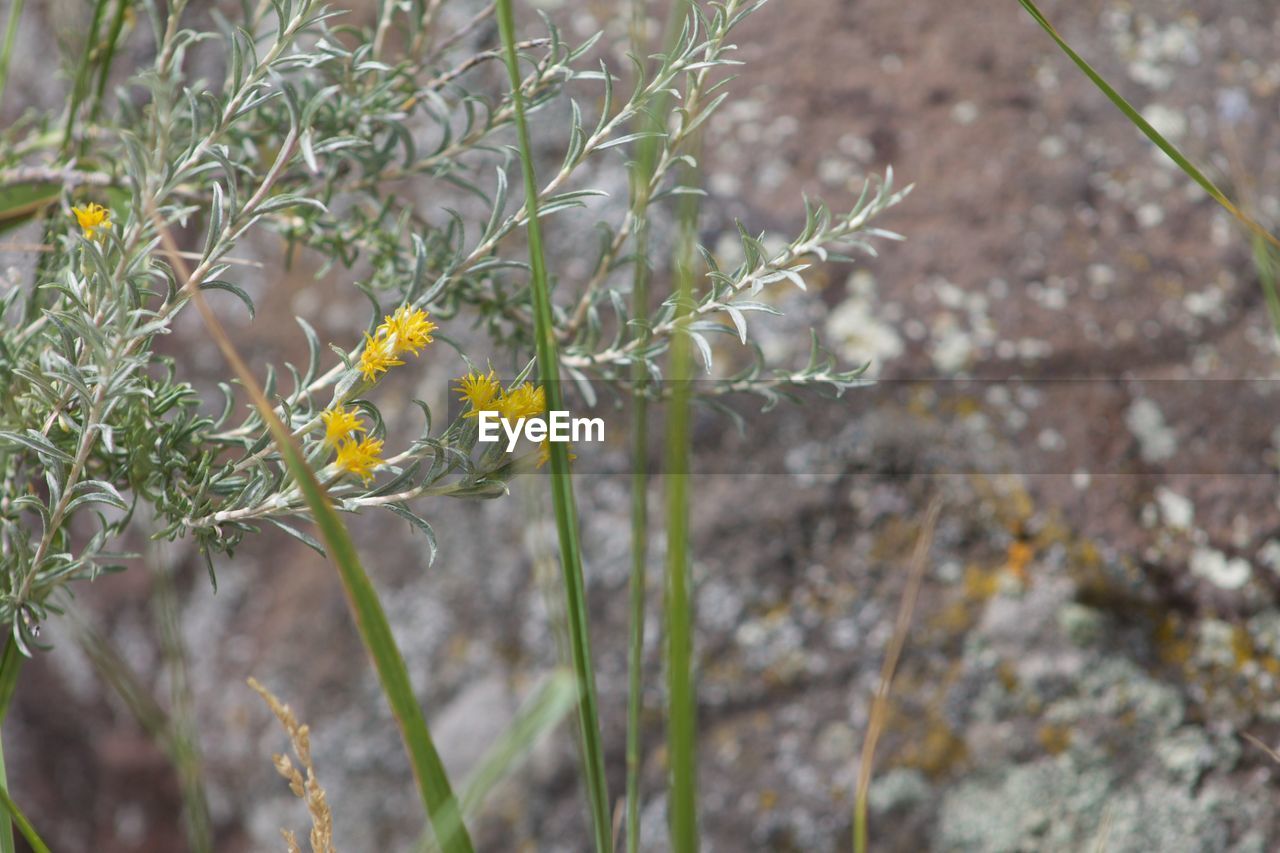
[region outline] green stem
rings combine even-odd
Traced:
[[[1280,339],[1280,295],[1277,288],[1277,273],[1274,253],[1271,247],[1261,238],[1255,235],[1252,242],[1255,265],[1258,272],[1268,311],[1276,335]]]
[[[625,838],[627,853],[639,853],[640,776],[642,750],[641,717],[643,706],[643,658],[647,581],[648,539],[648,399],[642,392],[649,376],[646,367],[638,362],[632,365],[633,384],[631,526],[630,630],[628,660],[628,695]],[[634,221],[635,244],[632,293],[632,317],[648,317],[650,272],[648,264],[650,187],[657,165],[662,139],[656,135],[639,140],[632,180],[631,202]],[[631,0],[631,51],[637,56],[648,56],[648,47],[644,36],[646,21],[646,0]],[[676,0],[669,13],[665,39],[666,50],[670,50],[679,36],[681,23],[688,14],[691,0]],[[660,131],[666,126],[671,100],[670,94],[663,92],[657,98],[642,127],[646,131]],[[641,345],[650,336],[647,324],[637,325],[634,339]]]
[[[9,637],[5,642],[3,651],[0,655],[0,788],[8,789],[8,783],[5,767],[2,739],[4,728],[3,723],[16,686],[18,675],[25,658],[21,654],[15,641]],[[9,809],[0,809],[0,853],[14,853],[13,828]]]
[[[690,335],[684,329],[690,320],[698,204],[696,196],[686,196],[680,207],[680,233],[675,266],[677,298],[677,327],[671,341],[670,378],[673,384],[666,420],[666,506],[667,546],[666,577],[668,712],[668,749],[671,773],[671,791],[669,803],[669,828],[671,847],[676,853],[690,853],[698,849],[696,790],[696,694],[692,670],[692,630],[693,626],[689,550],[689,524],[690,396],[693,366]]]
[[[632,398],[631,463],[632,467],[631,514],[630,630],[628,656],[628,702],[626,743],[625,822],[626,853],[639,853],[640,775],[642,756],[641,718],[643,707],[643,657],[647,584],[648,538],[648,401],[641,391],[647,379],[645,367],[639,363],[632,365]],[[657,145],[654,139],[644,138],[641,143],[632,180],[632,209],[640,214],[635,221],[635,258],[633,271],[632,316],[638,318],[648,316],[648,244],[647,191],[656,158]],[[647,42],[644,35],[647,0],[631,0],[631,49],[636,56],[647,56]],[[634,335],[638,339],[648,336],[642,323]],[[650,126],[658,123],[656,117],[649,121]]]
[[[109,30],[104,54],[99,71],[98,81],[90,111],[89,120],[91,124],[97,121],[107,84],[118,41],[122,31],[126,12],[129,6],[130,0],[118,0],[115,15]]]
[[[97,46],[99,30],[104,11],[108,0],[96,0],[86,39],[85,47],[75,76],[63,134],[62,147],[63,155],[67,157],[71,155],[72,142],[77,113],[88,88],[90,69]]]
[[[7,21],[3,45],[0,49],[0,105],[3,105],[3,97],[8,79],[8,72],[19,21],[25,0],[12,0],[9,16]]]
[[[592,667],[585,588],[576,507],[566,444],[550,441],[550,476],[565,588],[571,652],[579,693],[579,720],[585,772],[596,850],[605,852],[612,848],[610,811],[594,675]],[[539,190],[532,160],[532,147],[526,119],[517,54],[512,0],[498,0],[496,6],[512,93],[528,215],[527,227],[531,266],[531,290],[540,381],[544,387],[548,411],[566,410],[559,378],[559,361],[538,209]]]
[[[203,779],[203,760],[198,739],[193,696],[190,688],[186,649],[181,633],[176,595],[168,569],[171,564],[167,559],[152,564],[154,612],[159,630],[161,650],[170,684],[170,711],[166,733],[172,761],[179,779],[189,842],[193,853],[212,853],[214,846],[212,826]],[[164,543],[156,543],[154,554],[165,554]]]
[[[645,396],[636,393],[632,398],[633,406],[632,429],[631,555],[632,563],[629,589],[630,601],[630,629],[628,659],[628,707],[626,753],[626,850],[630,853],[639,853],[639,819],[641,752],[641,717],[643,705],[643,656],[647,583],[648,489],[648,406]],[[637,267],[643,263],[638,254]],[[638,240],[637,249],[643,248]]]
[[[11,817],[14,822],[34,853],[50,853],[49,847],[45,844],[29,821],[11,798],[6,787],[0,783],[0,812],[7,820]],[[8,837],[8,843],[11,848],[13,843],[11,833]],[[0,749],[0,764],[4,763],[2,749]]]

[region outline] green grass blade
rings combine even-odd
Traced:
[[[577,701],[577,687],[575,677],[564,669],[556,671],[522,707],[509,727],[485,753],[475,771],[469,776],[461,797],[463,814],[474,814],[497,784],[514,770],[542,737],[556,726],[573,708]]]
[[[200,770],[200,756],[193,737],[162,707],[142,680],[109,639],[98,632],[81,616],[75,606],[67,606],[67,616],[74,629],[75,640],[100,677],[116,694],[130,711],[139,725],[168,757],[179,779],[184,803],[184,813],[191,849],[200,853],[212,849],[212,833]],[[175,702],[175,715],[189,707],[189,699]],[[186,694],[185,678],[178,678],[182,683],[181,690]]]
[[[11,700],[16,688],[17,678],[24,659],[13,640],[6,638],[3,652],[0,655],[0,787],[7,789],[8,783],[5,767],[3,748],[3,723]],[[0,810],[0,853],[14,853],[13,827],[8,811]]]
[[[641,720],[643,705],[643,654],[647,583],[648,539],[648,398],[639,393],[632,393],[632,446],[630,618],[628,658],[628,704],[626,758],[626,791],[625,838],[627,853],[639,853],[640,777],[642,751]],[[634,214],[634,257],[632,296],[632,318],[648,317],[649,310],[648,215],[649,191],[662,141],[656,134],[639,139],[631,184],[631,208]],[[639,58],[650,53],[644,35],[647,20],[645,0],[631,0],[631,52]],[[671,101],[670,93],[664,91],[637,124],[637,130],[643,132],[660,131],[666,127]],[[689,13],[691,0],[676,0],[669,12],[665,41],[668,51],[679,35],[681,23]],[[649,378],[645,366],[638,362],[632,366],[633,392],[640,391]],[[635,338],[642,340],[648,337],[648,324],[641,323],[636,325]]]
[[[8,73],[18,26],[25,0],[12,0],[6,26],[3,45],[0,49],[0,106],[3,106],[3,98],[8,80]]]
[[[17,644],[11,640],[6,640],[3,652],[0,655],[0,723],[2,725],[16,688],[17,680],[21,667],[25,659],[19,650]]]
[[[594,675],[592,667],[585,587],[576,507],[566,444],[550,441],[550,476],[566,598],[571,655],[578,684],[578,704],[583,763],[596,850],[605,851],[612,849],[610,810]],[[549,411],[565,410],[559,375],[559,362],[538,210],[538,190],[520,80],[512,0],[498,0],[496,7],[513,98],[528,217],[528,233],[531,267],[531,294],[533,306],[538,367]]]
[[[255,401],[264,418],[268,418],[273,435],[291,472],[296,479],[320,530],[328,553],[337,568],[363,643],[373,661],[383,688],[401,731],[427,814],[441,839],[443,848],[452,853],[470,853],[473,849],[469,836],[457,816],[457,804],[440,757],[429,732],[422,710],[413,692],[408,672],[373,584],[364,570],[348,531],[302,453],[259,390]],[[254,379],[242,363],[237,371],[246,385]]]
[[[1174,161],[1176,165],[1254,235],[1280,249],[1280,241],[1234,203],[1198,168],[1175,146],[1163,136],[1066,42],[1032,0],[1018,0],[1021,5],[1055,42],[1058,46],[1114,105],[1152,142]]]
[[[89,122],[95,123],[99,115],[117,45],[122,32],[126,13],[132,0],[118,0],[114,18],[110,26],[99,71],[99,76],[90,111]]]
[[[63,132],[62,148],[64,156],[70,156],[77,117],[81,105],[89,87],[91,71],[98,45],[99,31],[105,8],[109,0],[95,0],[91,19],[86,38],[86,44],[75,75]]]
[[[373,662],[385,694],[395,716],[428,817],[445,851],[452,853],[471,853],[474,847],[458,814],[458,804],[414,693],[407,669],[371,580],[362,567],[350,535],[328,495],[246,364],[235,348],[198,287],[188,287],[187,292],[195,302],[213,338],[239,378],[268,427],[284,461],[298,485],[322,535],[328,555],[337,569],[362,641]],[[191,280],[169,230],[159,227],[162,239],[184,281]]]
[[[1277,288],[1277,262],[1276,253],[1266,241],[1255,235],[1252,242],[1253,257],[1275,333],[1280,338],[1280,295]]]
[[[177,601],[172,578],[165,565],[152,562],[152,593],[153,608],[161,642],[162,657],[169,683],[170,712],[167,720],[165,743],[179,779],[188,836],[193,853],[212,853],[214,846],[213,830],[203,778],[203,758],[199,744],[193,696],[191,692],[186,648],[182,638]],[[157,542],[153,547],[153,554],[165,552],[165,543]]]
[[[684,328],[689,321],[694,273],[698,196],[685,196],[681,205],[679,240],[675,262],[675,281],[680,317],[671,341],[669,378],[673,385],[667,410],[665,444],[667,549],[665,594],[667,631],[666,656],[668,687],[668,751],[670,764],[669,833],[674,853],[689,853],[698,849],[696,742],[696,695],[692,667],[693,618],[689,544],[689,464],[691,453],[690,400],[693,371],[692,340]],[[686,177],[686,186],[695,183]]]
[[[24,838],[35,853],[49,853],[50,848],[45,844],[29,821],[13,801],[4,785],[0,783],[0,812],[4,813],[6,819],[11,818]],[[0,751],[0,763],[4,757]],[[10,846],[13,841],[10,837]]]
[[[628,697],[626,759],[626,794],[625,838],[627,853],[639,853],[640,774],[642,754],[641,719],[643,704],[643,657],[647,584],[648,536],[648,405],[645,397],[635,393],[632,398],[632,440],[631,539],[631,574],[629,582],[630,616],[628,659]],[[637,255],[637,266],[643,264],[642,255]],[[637,241],[637,249],[643,249],[643,244]]]
[[[464,820],[479,814],[488,796],[501,781],[511,775],[529,755],[535,745],[548,733],[555,728],[577,704],[576,681],[571,671],[561,669],[556,671],[519,710],[510,725],[488,749],[462,786],[461,813]],[[426,837],[419,842],[418,853],[433,853],[438,849],[433,839]]]
[[[691,308],[700,196],[683,195],[679,207],[679,232],[674,267],[678,319],[670,350],[669,380],[673,383],[666,415],[664,450],[667,547],[664,598],[666,614],[667,745],[670,774],[668,809],[670,846],[677,853],[691,853],[699,848],[697,805],[697,709],[693,665],[693,616],[689,534],[690,487],[689,464],[691,455],[690,410],[693,371],[692,340],[684,330]],[[692,3],[678,2],[668,23],[668,44],[676,38]],[[687,166],[680,182],[685,186],[697,185],[696,167]],[[696,162],[700,145],[697,137],[690,143]]]

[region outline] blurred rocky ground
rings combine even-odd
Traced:
[[[802,223],[801,191],[847,206],[861,176],[888,167],[918,188],[884,223],[909,237],[852,268],[829,266],[777,302],[787,317],[758,326],[770,357],[803,362],[814,324],[848,364],[870,359],[879,384],[835,400],[754,413],[744,438],[713,413],[699,416],[695,523],[703,829],[708,851],[846,849],[855,769],[870,704],[925,506],[940,497],[943,513],[877,761],[871,808],[875,850],[1267,851],[1278,847],[1274,760],[1247,738],[1280,739],[1280,515],[1276,501],[1275,340],[1245,236],[1127,123],[1012,1],[905,4],[888,0],[774,0],[742,30],[736,97],[708,127],[706,242],[730,256],[733,218],[780,236]],[[268,534],[220,566],[217,594],[181,546],[163,557],[176,572],[181,625],[219,851],[277,849],[279,826],[301,827],[306,817],[269,765],[285,740],[242,680],[256,675],[313,725],[316,760],[344,850],[410,850],[422,823],[405,760],[330,568],[284,534]],[[529,477],[507,501],[422,507],[440,535],[441,556],[432,568],[398,517],[368,514],[354,525],[451,768],[463,773],[557,657],[555,572],[538,559],[550,536],[541,479]],[[1280,92],[1280,18],[1261,0],[1044,0],[1058,28],[1158,126],[1273,226],[1280,218],[1280,152],[1273,143]],[[11,781],[57,850],[142,851],[183,850],[178,776],[60,626],[53,626],[55,650],[28,666],[5,733]],[[624,447],[579,450],[592,617],[612,790],[622,791],[629,510]],[[563,725],[477,824],[481,850],[586,850],[571,725]],[[257,323],[240,323],[240,340],[274,358],[298,355],[302,339],[281,342],[293,312],[313,318],[323,337],[345,341],[358,295],[337,277],[315,282],[303,268],[285,278],[248,282],[261,301]],[[79,588],[82,609],[162,698],[169,688],[145,570]],[[650,605],[644,819],[645,849],[665,848],[658,588]],[[573,38],[624,28],[613,3],[541,2]],[[220,377],[222,365],[194,319],[170,345],[198,376]],[[424,363],[410,392],[440,396],[455,368]],[[592,239],[572,219],[551,230],[565,258]],[[47,97],[45,73],[20,61],[29,101]],[[561,125],[551,116],[536,128],[552,155]],[[597,177],[621,198],[621,172]],[[51,36],[33,29],[25,51]]]

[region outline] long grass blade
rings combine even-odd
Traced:
[[[212,849],[212,833],[200,770],[199,754],[193,739],[158,702],[141,678],[127,662],[109,639],[98,632],[82,617],[74,606],[69,606],[66,612],[73,626],[76,642],[104,682],[115,691],[141,727],[167,755],[179,777],[184,803],[184,816],[192,850],[201,853]],[[184,701],[175,708],[175,712],[186,707],[188,702]]]
[[[1252,242],[1253,258],[1263,291],[1269,314],[1276,335],[1280,339],[1280,294],[1278,286],[1277,263],[1276,251],[1261,238],[1255,235]]]
[[[444,850],[450,853],[471,853],[473,846],[459,815],[457,801],[413,690],[406,666],[374,587],[361,564],[348,531],[300,449],[266,397],[260,385],[235,348],[198,287],[185,288],[195,302],[213,338],[239,378],[268,427],[282,457],[298,485],[322,535],[329,556],[337,567],[360,637],[375,666],[384,691],[398,724],[427,814]],[[165,247],[184,281],[191,282],[191,275],[170,232],[153,212]]]
[[[1126,117],[1137,128],[1229,213],[1253,234],[1280,249],[1280,240],[1239,207],[1176,147],[1147,122],[1137,110],[1131,105],[1085,60],[1070,46],[1032,0],[1018,0],[1021,5],[1062,50],[1094,84]]]
[[[63,134],[62,148],[64,156],[70,156],[76,123],[83,100],[88,92],[93,64],[97,53],[99,34],[101,23],[108,0],[95,0],[92,14],[87,34],[85,47],[80,59],[74,79]]]
[[[550,477],[566,597],[566,609],[573,666],[578,683],[578,704],[583,763],[596,850],[606,851],[612,848],[611,822],[594,674],[592,666],[584,577],[578,529],[578,519],[566,444],[550,441]],[[496,7],[511,88],[525,189],[531,271],[531,286],[538,368],[549,411],[565,411],[559,372],[559,362],[538,210],[538,189],[520,79],[512,0],[498,0]]]
[[[18,675],[25,658],[14,641],[6,639],[3,651],[0,655],[0,723],[2,725],[16,688]]]
[[[628,660],[628,714],[627,718],[625,842],[628,853],[639,852],[640,778],[642,752],[641,721],[643,706],[643,656],[647,586],[648,538],[648,451],[649,425],[648,398],[642,392],[649,377],[645,366],[638,362],[632,366],[632,448],[630,617]],[[634,218],[634,258],[631,315],[636,318],[648,317],[650,270],[648,265],[649,223],[649,189],[656,167],[662,139],[657,133],[666,127],[672,97],[663,91],[649,112],[643,113],[636,130],[648,134],[638,141],[631,185],[631,208]],[[648,56],[646,0],[631,0],[630,36],[632,53],[637,57]],[[689,12],[692,0],[676,0],[669,12],[665,41],[668,51],[679,35],[680,25]],[[649,336],[647,323],[637,323],[635,337],[641,342]]]
[[[162,655],[169,681],[170,711],[166,734],[167,750],[178,775],[183,799],[186,828],[193,853],[212,853],[214,846],[213,832],[203,778],[203,758],[199,744],[193,697],[188,676],[187,652],[182,638],[175,589],[165,561],[157,559],[151,565],[153,581],[152,602],[160,637]],[[157,558],[166,552],[168,543],[156,542],[151,553]]]
[[[911,558],[908,578],[895,624],[895,629],[888,648],[872,705],[860,758],[854,809],[854,831],[853,846],[855,853],[866,853],[868,840],[867,819],[868,796],[876,747],[887,718],[889,697],[893,678],[905,644],[923,580],[940,510],[940,501],[936,499],[929,506]]]
[[[89,119],[90,123],[96,122],[100,111],[110,73],[111,68],[122,32],[126,16],[131,0],[117,0],[115,15],[109,28],[107,38],[103,47],[103,55],[100,66],[98,80],[90,110]]]
[[[463,820],[479,815],[489,795],[499,783],[516,771],[538,742],[561,722],[576,705],[576,680],[570,671],[562,669],[556,671],[519,710],[510,725],[485,752],[477,766],[463,783],[460,799]],[[419,853],[434,853],[438,848],[432,838],[423,838],[418,845]]]
[[[689,462],[691,454],[690,396],[693,371],[692,340],[685,329],[690,315],[696,236],[696,203],[682,204],[680,230],[675,267],[675,280],[680,319],[670,347],[670,375],[672,390],[666,416],[665,454],[667,543],[665,597],[667,635],[666,656],[668,698],[668,749],[670,765],[669,831],[672,849],[678,853],[689,853],[698,849],[696,790],[696,696],[692,668],[692,612],[689,543]]]
[[[0,784],[0,809],[4,814],[6,818],[10,817],[34,853],[49,853],[50,849],[42,840],[30,822],[10,797],[6,786]]]
[[[3,742],[4,721],[10,702],[15,691],[19,672],[25,659],[12,639],[5,639],[3,651],[0,655],[0,786],[7,790],[8,784],[4,761]],[[8,811],[0,810],[0,853],[15,853],[12,822]]]
[[[7,85],[9,69],[18,26],[21,16],[25,0],[12,0],[7,20],[3,44],[0,48],[0,106],[3,106],[3,99]]]
[[[499,782],[511,774],[528,755],[532,748],[572,710],[577,700],[577,686],[573,675],[567,670],[562,669],[553,674],[522,707],[509,727],[485,753],[477,767],[467,779],[461,798],[463,814],[474,814]]]

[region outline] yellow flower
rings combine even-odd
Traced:
[[[344,406],[338,405],[333,409],[322,412],[321,418],[326,427],[324,443],[336,448],[353,433],[364,433],[366,429],[356,412],[347,410]]]
[[[90,203],[84,206],[76,206],[72,208],[72,212],[83,231],[83,237],[90,239],[95,238],[97,229],[107,229],[111,227],[111,214],[110,210],[96,203]]]
[[[543,439],[539,446],[537,465],[536,467],[541,468],[550,460],[550,443],[549,439]],[[578,458],[570,449],[568,453],[568,459],[572,461]]]
[[[504,392],[496,404],[497,410],[504,419],[514,422],[523,418],[527,418],[544,415],[546,411],[545,393],[542,387],[526,382],[509,392]]]
[[[428,313],[420,309],[415,309],[403,304],[391,315],[384,317],[384,323],[377,329],[379,336],[393,339],[393,354],[399,354],[410,350],[416,356],[421,348],[434,341],[430,333],[438,327],[428,319]]]
[[[470,418],[477,417],[481,411],[492,410],[496,409],[495,400],[501,391],[501,386],[492,369],[487,375],[471,372],[459,379],[457,388],[461,401],[470,405],[470,411],[463,417]]]
[[[352,438],[344,440],[337,447],[336,463],[340,469],[358,475],[367,483],[373,478],[373,470],[384,463],[380,456],[384,441],[367,437],[359,442]]]
[[[367,381],[376,381],[379,375],[394,366],[403,365],[403,361],[396,358],[392,343],[380,331],[376,339],[365,332],[365,348],[360,357],[359,369]]]

